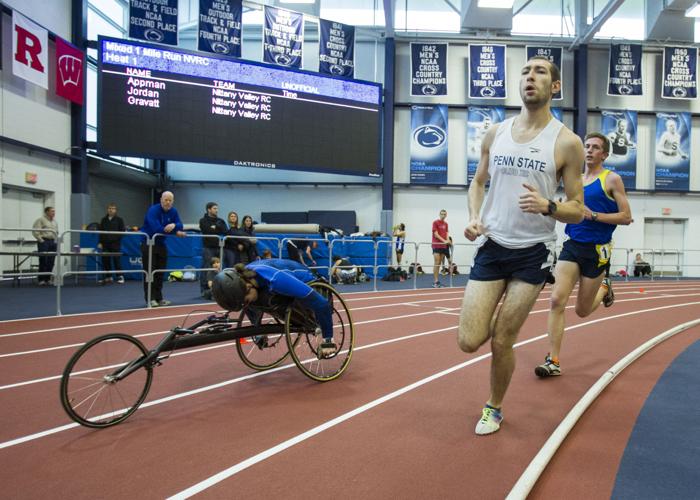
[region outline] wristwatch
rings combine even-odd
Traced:
[[[592,212],[591,215],[591,220],[593,221],[597,221],[598,217],[598,213],[596,212]]]
[[[548,216],[552,216],[556,211],[557,210],[557,206],[556,202],[552,200],[548,200],[548,210],[544,215]]]

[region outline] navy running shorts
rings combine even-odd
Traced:
[[[559,260],[573,262],[578,264],[582,275],[588,278],[596,278],[607,269],[612,249],[611,243],[605,244],[585,243],[576,241],[569,239],[564,242],[563,247],[559,255]]]
[[[553,262],[554,256],[543,242],[533,246],[521,249],[512,249],[504,247],[488,238],[485,243],[480,247],[475,257],[469,280],[488,281],[517,279],[535,285],[543,284],[549,275]]]

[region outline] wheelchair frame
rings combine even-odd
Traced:
[[[174,351],[234,340],[238,354],[246,365],[256,370],[266,370],[280,365],[289,354],[298,368],[309,378],[322,382],[336,379],[346,370],[351,359],[354,346],[354,328],[349,309],[335,289],[325,282],[319,281],[309,284],[327,298],[332,311],[336,352],[329,356],[320,356],[318,350],[321,340],[320,330],[312,314],[295,301],[271,306],[252,306],[243,309],[237,319],[232,319],[229,312],[211,315],[188,328],[174,327],[149,351],[136,337],[121,333],[112,333],[97,337],[86,343],[72,356],[63,372],[60,388],[60,398],[64,409],[72,420],[87,427],[102,428],[118,424],[135,412],[145,399],[150,389],[154,368],[170,357]],[[107,366],[83,369],[84,358],[96,357]],[[273,353],[272,358],[262,362],[253,359],[254,355],[265,353],[266,349]],[[114,354],[119,357],[114,364],[104,359]],[[104,411],[105,405],[115,401],[117,407]],[[133,399],[123,394],[133,386]],[[251,319],[251,326],[243,326],[246,316]],[[286,350],[282,349],[282,336],[286,338]],[[271,337],[275,343],[267,343]],[[141,353],[134,358],[126,357]],[[96,354],[97,349],[105,351]]]

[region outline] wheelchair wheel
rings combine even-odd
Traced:
[[[60,387],[61,403],[71,419],[84,426],[95,428],[104,428],[120,423],[136,411],[145,399],[150,388],[153,376],[151,364],[145,365],[122,379],[116,381],[113,376],[129,365],[143,359],[149,353],[144,345],[137,339],[126,334],[112,333],[95,338],[84,345],[72,356],[63,372]]]
[[[310,285],[329,301],[332,309],[333,331],[333,342],[337,345],[337,350],[333,355],[326,357],[321,357],[318,352],[323,339],[313,314],[309,311],[302,310],[298,307],[290,307],[287,311],[285,326],[287,342],[290,354],[296,365],[305,375],[314,380],[323,382],[336,379],[345,371],[351,359],[354,346],[354,329],[349,309],[342,298],[333,287],[324,282],[315,282]]]
[[[242,362],[252,369],[260,371],[271,369],[281,364],[289,353],[285,339],[283,322],[267,313],[262,313],[262,316],[251,326],[277,324],[280,326],[280,333],[236,339],[236,349]],[[237,328],[240,328],[245,318],[245,311],[242,311],[237,322]]]

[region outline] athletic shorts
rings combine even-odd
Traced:
[[[535,285],[543,284],[549,275],[554,259],[554,255],[543,242],[533,246],[521,249],[511,249],[502,246],[488,238],[485,243],[480,247],[475,257],[469,280],[488,281],[517,279]]]
[[[574,262],[578,264],[582,275],[588,278],[597,278],[602,272],[606,270],[609,263],[612,247],[612,243],[603,244],[587,243],[579,242],[569,239],[564,242],[563,247],[559,255],[559,260]]]
[[[403,254],[404,252],[404,241],[401,241],[397,240],[395,244],[395,250],[397,254]]]
[[[435,254],[441,254],[445,256],[445,257],[449,259],[450,254],[449,253],[449,249],[447,248],[437,248],[433,247],[432,249],[432,253]]]

